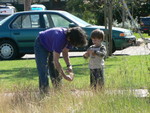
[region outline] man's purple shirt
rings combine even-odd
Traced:
[[[69,50],[71,47],[72,46],[68,43],[67,39],[66,34],[67,29],[65,28],[53,28],[43,31],[42,30],[39,34],[39,38],[41,43],[44,47],[44,48],[50,52],[53,52],[54,51],[58,53],[61,53],[64,48],[67,47]]]

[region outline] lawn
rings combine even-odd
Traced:
[[[150,36],[146,33],[142,33],[143,38],[150,38]],[[142,38],[141,37],[139,33],[134,33],[134,34],[138,40],[138,38]]]
[[[70,82],[63,80],[63,88],[59,91],[54,90],[51,85],[51,90],[50,95],[42,97],[42,96],[38,94],[38,76],[36,68],[35,61],[33,60],[22,60],[4,61],[0,61],[0,113],[128,113],[149,113],[150,109],[150,98],[148,97],[144,98],[136,97],[130,92],[133,89],[150,89],[150,55],[146,55],[142,56],[112,56],[105,60],[105,90],[98,92],[92,91],[89,87],[89,78],[88,61],[80,57],[71,58],[72,63],[75,75],[74,81]],[[115,90],[119,91],[122,90],[126,90],[126,93],[111,93]],[[65,70],[66,66],[62,58],[61,63]]]

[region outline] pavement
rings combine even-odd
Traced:
[[[79,57],[84,56],[82,55],[86,52],[69,52],[69,56],[72,57]],[[21,58],[26,59],[34,59],[35,57],[35,55],[33,54],[27,54]],[[59,56],[62,57],[62,54]]]
[[[121,55],[131,55],[129,56],[134,55],[150,55],[150,44],[149,42],[146,46],[143,42],[141,45],[137,46],[131,46],[122,50],[119,50],[114,52],[114,53],[112,54],[117,56],[118,54],[118,56]]]
[[[113,53],[113,55],[117,56],[130,55],[150,55],[150,38],[148,39],[149,41],[149,43],[147,43],[147,46],[142,39],[137,40],[137,45],[128,47],[122,50],[118,50]],[[69,56],[72,57],[82,57],[84,53],[85,52],[69,52]],[[34,59],[35,57],[35,55],[33,54],[27,54],[23,57],[21,58],[26,59]],[[62,58],[62,55],[61,56]]]

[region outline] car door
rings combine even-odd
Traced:
[[[34,42],[40,31],[44,30],[46,29],[42,27],[40,21],[41,17],[40,14],[21,14],[23,15],[19,15],[12,23],[10,27],[11,29],[11,37],[12,37],[17,41],[20,53],[33,53],[33,50]]]

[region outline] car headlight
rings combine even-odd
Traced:
[[[132,34],[132,32],[123,32],[125,33],[120,33],[119,37],[120,35],[120,37],[131,36]]]
[[[118,36],[123,37],[126,35],[124,33],[119,33],[121,34]]]

